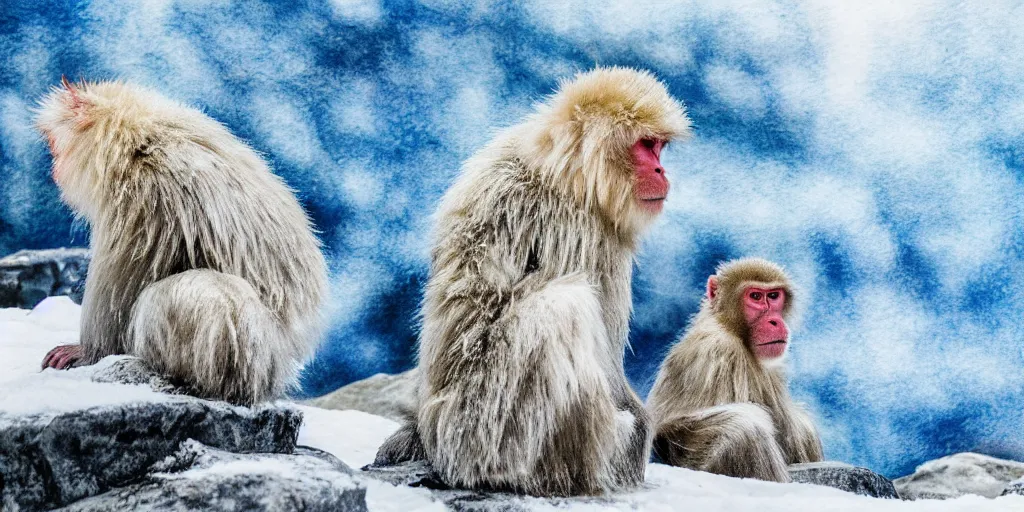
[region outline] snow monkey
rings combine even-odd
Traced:
[[[787,464],[821,461],[822,445],[810,416],[790,398],[782,363],[790,339],[787,324],[795,297],[792,284],[782,268],[766,260],[750,258],[722,264],[708,280],[706,296],[698,313],[680,342],[673,347],[661,367],[648,402],[655,429],[654,451],[657,457],[668,464],[733,476],[784,482],[789,480]]]
[[[196,110],[168,99],[151,90],[121,82],[69,84],[66,80],[41,102],[36,125],[47,138],[54,159],[53,176],[67,205],[90,223],[92,258],[84,295],[80,344],[57,347],[44,358],[42,367],[67,368],[76,364],[91,364],[110,354],[132,354],[200,395],[249,405],[281,395],[317,344],[321,329],[321,305],[326,293],[326,266],[309,219],[292,192],[257,154],[222,125]]]
[[[670,186],[659,157],[667,141],[690,133],[684,108],[651,73],[622,68],[598,68],[565,83],[525,121],[504,131],[464,164],[460,176],[445,195],[436,214],[431,269],[423,306],[419,358],[420,377],[417,421],[386,441],[378,455],[378,465],[425,455],[444,482],[455,487],[502,490],[535,495],[597,494],[641,484],[649,455],[651,431],[647,413],[625,378],[623,362],[631,305],[631,276],[634,257],[642,232],[661,210]]]

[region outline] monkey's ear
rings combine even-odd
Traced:
[[[79,87],[67,80],[66,76],[62,75],[61,80],[61,84],[68,93],[67,107],[74,111],[79,109],[84,105],[84,101],[80,96],[80,92]]]
[[[718,279],[717,275],[711,275],[708,279],[707,283],[706,292],[707,298],[712,301],[715,299],[718,293],[719,285]]]

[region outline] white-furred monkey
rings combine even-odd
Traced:
[[[648,400],[648,407],[655,425],[654,451],[656,456],[668,464],[732,476],[784,482],[789,480],[787,465],[791,463],[813,462],[822,460],[822,445],[810,416],[790,398],[782,363],[789,341],[788,321],[795,297],[792,284],[782,268],[766,260],[752,258],[737,260],[721,265],[707,283],[707,293],[700,310],[680,342],[673,347],[662,365]]]
[[[581,74],[565,84],[522,123],[508,129],[466,162],[458,179],[444,197],[436,215],[431,272],[425,295],[419,357],[421,378],[418,417],[381,446],[377,465],[411,459],[423,453],[447,485],[542,495],[596,494],[641,484],[649,455],[651,432],[646,412],[624,376],[623,359],[630,315],[632,262],[643,231],[661,210],[670,186],[659,158],[665,143],[690,132],[684,108],[651,73],[622,68],[602,68]]]
[[[80,344],[57,347],[43,360],[43,367],[66,368],[76,364],[91,364],[110,354],[132,354],[198,394],[248,405],[280,396],[319,341],[322,321],[321,306],[326,290],[326,266],[310,222],[293,193],[253,150],[204,114],[144,88],[120,82],[70,84],[66,81],[42,101],[36,124],[47,138],[54,158],[53,176],[67,205],[90,223],[92,258],[85,286]]]

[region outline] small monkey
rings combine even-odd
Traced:
[[[654,453],[667,464],[727,475],[783,482],[789,481],[787,464],[819,461],[823,458],[821,442],[810,416],[790,398],[782,362],[789,343],[789,331],[787,325],[795,298],[793,287],[783,268],[766,260],[750,258],[725,263],[708,279],[706,296],[698,313],[680,342],[673,347],[661,367],[648,401],[648,407],[655,425]]]
[[[631,305],[631,269],[642,233],[661,210],[670,187],[660,157],[666,142],[690,133],[684,108],[651,73],[622,68],[598,68],[565,83],[525,121],[506,130],[464,164],[460,175],[445,195],[436,214],[431,270],[422,311],[423,325],[420,338],[418,415],[380,448],[377,464],[386,464],[425,456],[448,485],[465,488],[496,489],[541,496],[592,495],[641,484],[650,450],[651,432],[647,414],[625,377],[623,363]]]
[[[320,341],[321,305],[326,293],[326,266],[310,222],[293,193],[252,149],[232,135],[225,127],[197,110],[165,98],[152,90],[121,82],[82,83],[74,85],[65,80],[42,101],[36,121],[54,157],[53,176],[64,201],[90,224],[92,260],[84,294],[80,344],[57,347],[44,358],[42,367],[65,368],[79,364],[92,364],[108,354],[131,354],[201,395],[246,405],[280,396]]]

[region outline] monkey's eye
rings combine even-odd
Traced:
[[[752,300],[756,301],[760,301],[764,295],[760,292],[751,292],[749,296]]]
[[[779,298],[779,292],[769,292],[767,295],[768,299],[773,300],[775,300]]]
[[[641,140],[641,144],[646,148],[652,150],[653,150],[656,144],[656,143],[654,139],[653,139],[646,138]]]

